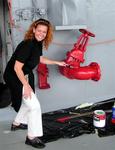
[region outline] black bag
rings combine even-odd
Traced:
[[[6,107],[11,104],[11,97],[10,92],[6,84],[0,83],[0,108],[2,108]]]

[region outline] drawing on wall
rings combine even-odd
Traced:
[[[18,4],[17,1],[17,0],[12,1],[12,2],[9,0],[10,2],[9,12],[11,20],[10,22],[13,22],[12,31],[14,32],[12,32],[14,40],[14,46],[15,48],[17,44],[23,37],[25,32],[28,27],[33,21],[38,19],[40,18],[44,18],[50,20],[53,25],[56,26],[63,26],[68,25],[66,26],[77,25],[86,25],[87,12],[86,1],[86,0],[63,0],[48,0],[50,1],[44,0],[29,0],[21,1],[23,0],[18,0]]]
[[[40,18],[48,18],[53,24],[54,25],[74,25],[78,24],[78,25],[82,24],[86,24],[87,10],[86,4],[86,0],[82,0],[82,3],[81,0],[49,0],[51,1],[44,0],[44,4],[43,2],[41,7],[39,1],[33,0],[32,0],[29,6],[21,7],[21,6],[17,8],[15,7],[13,12],[15,22],[24,21],[24,20],[26,21],[28,20],[33,21]]]
[[[28,20],[33,21],[41,17],[42,18],[44,18],[44,15],[46,15],[46,10],[45,9],[33,8],[25,8],[23,9],[19,9],[15,10],[15,16],[16,14],[15,20],[17,21],[21,21],[26,20],[24,21]]]

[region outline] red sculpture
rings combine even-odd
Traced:
[[[86,47],[88,43],[89,37],[89,36],[94,37],[96,36],[92,33],[84,29],[81,29],[78,31],[82,32],[82,33],[78,40],[76,44],[74,44],[74,46],[72,50],[68,52],[67,53],[67,57],[64,61],[66,62],[67,66],[59,66],[59,69],[62,75],[63,75],[70,79],[75,79],[86,80],[91,79],[95,81],[98,81],[99,80],[101,76],[100,67],[98,63],[94,62],[91,63],[87,66],[81,66],[79,65],[85,61],[84,56],[84,52],[86,51]]]
[[[46,64],[39,63],[38,68],[37,66],[38,78],[38,87],[41,89],[46,89],[50,88],[50,86],[47,82],[48,72],[49,74],[48,69]]]

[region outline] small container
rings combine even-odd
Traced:
[[[106,121],[106,115],[104,111],[102,110],[95,110],[94,113],[93,121],[93,125],[98,128],[100,128],[105,127]]]
[[[115,123],[115,103],[114,106],[112,108],[112,119],[111,121],[114,125]]]

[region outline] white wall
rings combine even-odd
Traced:
[[[109,98],[115,97],[115,63],[114,59],[115,55],[115,1],[113,0],[107,1],[109,0],[87,0],[88,15],[87,22],[88,30],[92,31],[96,36],[95,38],[91,38],[90,43],[95,44],[87,47],[87,50],[85,54],[85,63],[82,65],[87,65],[91,62],[94,61],[100,64],[101,68],[101,75],[102,73],[101,79],[97,82],[92,81],[90,80],[86,81],[76,80],[71,80],[66,78],[59,73],[57,66],[50,66],[49,69],[50,73],[49,74],[49,82],[51,86],[51,89],[45,90],[41,90],[37,89],[38,94],[41,104],[43,111],[50,111],[77,105],[77,104],[87,102],[95,102],[105,100]],[[75,43],[78,32],[72,31],[56,31],[55,34],[54,38],[54,42],[61,43],[65,43],[68,45],[66,46],[61,46],[53,44],[51,46],[46,55],[52,58],[54,58],[60,60],[64,58],[67,51],[71,49],[71,44],[69,47],[68,43]],[[110,40],[114,40],[113,42]]]
[[[104,100],[115,96],[115,62],[114,60],[115,52],[115,1],[113,0],[86,0],[87,12],[86,24],[88,28],[91,32],[95,33],[96,37],[90,39],[90,44],[87,48],[85,55],[85,59],[84,66],[94,61],[100,64],[101,68],[101,75],[102,73],[101,79],[97,82],[89,80],[83,81],[85,80],[72,80],[68,79],[60,74],[57,66],[48,66],[49,70],[49,76],[48,81],[50,84],[51,88],[46,90],[41,90],[37,88],[37,75],[36,70],[34,70],[36,79],[36,91],[41,104],[42,110],[44,112],[65,108],[77,105],[81,103],[88,102],[95,102]],[[71,30],[67,31],[54,31],[54,39],[48,51],[49,52],[44,52],[44,55],[50,58],[59,60],[63,60],[66,56],[66,52],[70,50],[73,46],[73,43],[75,43],[77,38],[80,34],[78,30]],[[13,33],[15,38],[13,39],[18,40],[23,35],[20,30],[14,29]],[[21,4],[19,0],[17,4],[15,0],[13,4],[21,7]],[[23,7],[28,4],[23,1]],[[26,23],[28,24],[26,20],[22,22],[23,25]],[[23,26],[24,30],[26,29],[26,26]],[[32,5],[29,2],[28,5]],[[81,4],[83,1],[81,0]],[[75,15],[74,17],[76,17],[76,13]],[[18,43],[14,43],[15,45]]]

